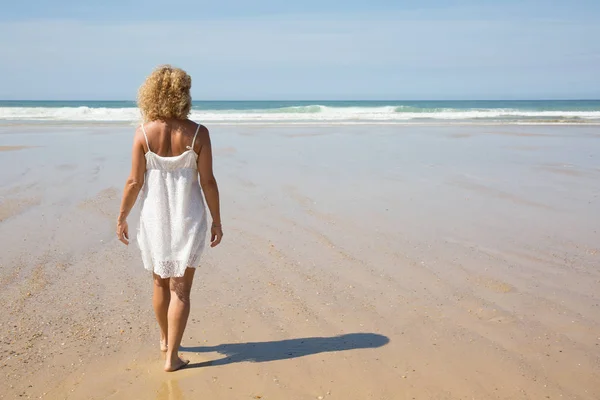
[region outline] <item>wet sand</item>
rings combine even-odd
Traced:
[[[216,168],[223,199],[224,243],[206,253],[204,265],[197,271],[190,319],[181,350],[192,366],[178,373],[164,374],[151,302],[151,279],[142,267],[137,246],[124,247],[115,239],[114,228],[122,185],[128,173],[132,126],[29,126],[0,126],[0,147],[26,146],[18,151],[0,152],[0,351],[0,398],[91,399],[586,399],[600,399],[600,244],[598,233],[600,209],[600,137],[593,126],[268,126],[212,126]],[[129,227],[135,233],[137,215],[134,210]]]

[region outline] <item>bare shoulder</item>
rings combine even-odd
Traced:
[[[134,133],[134,142],[140,142],[144,141],[144,134],[141,125],[138,125]]]
[[[146,153],[147,149],[146,148],[146,140],[143,132],[141,126],[138,126],[135,130],[133,137],[133,151],[136,153],[142,154]]]
[[[201,143],[205,144],[210,142],[210,136],[208,128],[201,124],[198,124],[198,131],[197,138],[196,140]]]

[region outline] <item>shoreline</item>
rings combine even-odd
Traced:
[[[199,120],[198,122],[208,126],[215,125],[213,126],[233,127],[237,126],[244,127],[298,127],[306,126],[311,127],[340,127],[363,126],[397,126],[401,127],[406,126],[456,127],[467,126],[479,127],[496,126],[500,127],[513,126],[570,127],[583,126],[593,127],[600,126],[600,121],[581,121],[549,122],[545,121],[533,122],[486,122],[441,120],[428,122],[416,122],[404,121],[400,122],[374,121],[357,121],[321,122],[313,121],[283,122],[277,121],[249,122],[245,121],[237,122],[219,122],[212,121],[204,122]],[[58,121],[46,120],[24,121],[16,121],[0,120],[0,127],[38,127],[42,126],[63,127],[74,127],[78,128],[91,126],[96,127],[129,126],[135,127],[142,123],[140,121],[136,122],[122,121]]]

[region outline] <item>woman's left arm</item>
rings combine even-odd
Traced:
[[[130,175],[125,184],[120,210],[117,222],[117,235],[120,241],[127,245],[129,244],[129,240],[128,225],[126,220],[137,199],[139,193],[144,183],[144,178],[146,170],[146,166],[143,142],[143,135],[139,127],[135,132],[132,151],[132,165]]]

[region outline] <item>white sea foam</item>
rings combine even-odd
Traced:
[[[118,122],[135,121],[140,120],[140,114],[138,108],[92,108],[83,106],[81,107],[0,107],[0,120],[17,121],[114,121]]]
[[[331,107],[318,105],[268,109],[242,110],[192,110],[191,118],[199,121],[221,123],[258,123],[263,122],[267,123],[336,122],[358,123],[379,122],[395,123],[443,120],[466,121],[474,120],[512,122],[535,120],[562,120],[576,119],[585,121],[596,120],[600,121],[600,111],[529,111],[513,109],[419,109],[412,107],[387,106],[381,107]],[[138,122],[141,118],[138,108],[94,108],[82,106],[83,107],[0,107],[0,121],[25,121],[104,122]]]

